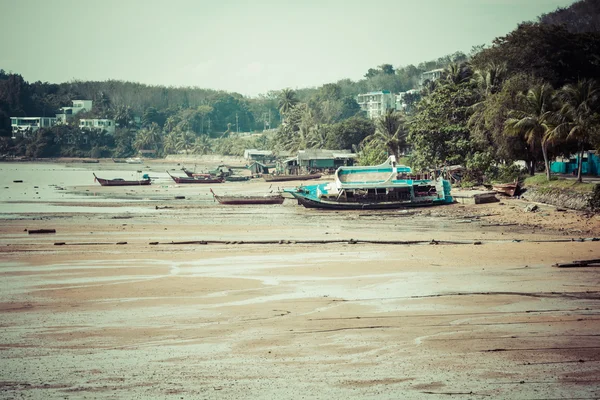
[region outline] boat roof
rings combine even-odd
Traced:
[[[336,172],[336,184],[338,188],[368,188],[405,186],[412,185],[412,180],[397,179],[399,173],[405,173],[410,174],[412,171],[410,167],[402,165],[398,165],[394,156],[391,156],[382,164],[374,166],[340,166]]]

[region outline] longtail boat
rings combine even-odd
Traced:
[[[284,192],[289,193],[298,200],[299,204],[309,208],[340,209],[386,209],[447,204],[454,201],[450,193],[451,187],[449,182],[440,178],[434,179],[422,179],[426,177],[412,175],[411,167],[397,164],[394,156],[390,156],[387,161],[380,165],[372,166],[341,167],[336,170],[334,182],[303,186],[293,189],[285,189]]]
[[[125,180],[120,178],[112,179],[105,179],[97,177],[94,172],[93,174],[95,178],[95,181],[99,182],[101,186],[131,186],[146,185],[150,185],[151,181],[150,177],[145,173],[142,180]]]
[[[167,170],[167,173],[176,183],[181,184],[192,184],[215,183],[221,183],[224,181],[220,178],[200,177],[178,177],[172,176]]]
[[[314,174],[294,175],[281,175],[263,174],[262,176],[266,182],[270,182],[291,181],[306,180],[317,179],[322,176],[319,172]]]
[[[279,193],[277,194],[261,196],[251,196],[245,195],[231,196],[233,195],[225,196],[219,196],[214,193],[212,189],[210,190],[213,196],[220,204],[233,205],[240,205],[261,204],[265,205],[274,204],[282,204],[284,200],[283,196]]]
[[[229,182],[233,182],[246,181],[250,179],[250,176],[242,176],[230,175],[232,176],[227,176],[225,177],[225,181]]]
[[[519,189],[519,185],[518,181],[512,182],[514,183],[498,184],[492,185],[492,189],[497,192],[503,194],[507,195],[511,197],[515,196]]]

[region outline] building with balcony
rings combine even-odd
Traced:
[[[115,121],[111,119],[80,119],[79,128],[83,130],[90,130],[94,129],[99,130],[106,130],[110,134],[114,134],[115,130]]]
[[[73,105],[70,107],[61,107],[60,112],[56,114],[56,118],[58,123],[66,123],[75,115],[81,112],[86,111],[92,111],[93,100],[73,100],[72,103]]]
[[[23,134],[21,135],[26,136],[35,132],[41,128],[48,128],[53,126],[57,124],[57,119],[53,117],[10,117],[11,121],[11,125],[13,136],[18,133]]]
[[[423,72],[420,79],[419,84],[421,87],[427,81],[433,82],[439,79],[443,76],[444,70],[445,69],[434,69],[434,70]]]
[[[371,92],[363,94],[359,94],[357,98],[357,102],[362,110],[367,113],[368,118],[373,119],[382,115],[389,109],[395,109],[395,96],[389,91],[383,90],[381,91]]]

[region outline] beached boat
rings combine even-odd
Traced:
[[[390,156],[386,162],[377,166],[371,166],[341,167],[336,170],[334,182],[301,186],[295,189],[289,189],[283,190],[297,199],[300,204],[308,208],[343,209],[386,209],[434,205],[452,203],[453,199],[450,193],[451,187],[449,182],[440,178],[433,180],[417,175],[413,175],[410,167],[397,164],[394,156]]]
[[[291,181],[306,180],[317,179],[322,176],[319,172],[314,174],[294,175],[281,175],[263,174],[262,176],[266,182],[271,182]]]
[[[143,160],[141,158],[137,157],[135,158],[128,158],[124,161],[129,164],[142,164],[143,162]]]
[[[192,184],[215,183],[222,183],[224,179],[215,177],[203,177],[199,176],[189,177],[178,177],[172,176],[167,170],[167,174],[177,183],[180,184]]]
[[[227,176],[223,179],[228,182],[235,182],[246,181],[250,179],[252,177],[248,176],[242,176],[230,175],[232,176]]]
[[[519,185],[518,181],[512,182],[514,183],[498,184],[492,185],[492,189],[497,192],[503,194],[507,195],[511,197],[515,196],[519,189]]]
[[[284,200],[283,196],[280,194],[271,194],[263,196],[235,195],[237,196],[230,195],[228,196],[219,196],[214,193],[212,189],[210,190],[213,196],[220,204],[233,205],[241,205],[260,204],[264,205],[275,204],[282,204]]]
[[[98,178],[93,172],[94,178],[95,176],[95,181],[99,182],[101,186],[130,186],[147,185],[151,185],[151,178],[146,174],[143,175],[143,179],[139,180],[125,180],[121,178],[109,179]]]
[[[126,163],[126,160],[124,159],[117,159],[113,158],[112,161],[115,163]]]

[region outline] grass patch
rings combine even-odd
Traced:
[[[543,192],[549,192],[556,189],[559,190],[566,190],[581,193],[591,193],[594,191],[596,184],[590,183],[579,183],[574,180],[562,178],[556,176],[552,176],[550,181],[547,180],[545,174],[538,174],[532,177],[527,177],[524,182],[524,187],[532,187],[539,189]]]

